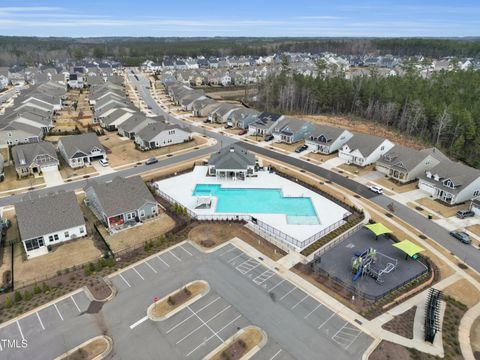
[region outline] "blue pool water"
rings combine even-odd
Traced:
[[[307,197],[284,197],[280,189],[240,188],[224,188],[218,184],[197,184],[193,192],[193,196],[213,196],[217,197],[216,213],[239,213],[252,214],[256,213],[285,214],[289,224],[319,224],[311,199]]]

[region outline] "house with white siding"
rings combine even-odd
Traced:
[[[34,194],[30,194],[25,196],[22,201],[14,205],[19,232],[27,257],[27,259],[46,254],[54,247],[64,242],[87,236],[87,232],[84,217],[74,192],[60,192],[55,194],[50,194],[40,197]]]
[[[327,154],[331,154],[337,151],[349,140],[353,137],[353,134],[349,131],[345,129],[333,127],[325,125],[315,125],[314,129],[309,133],[305,140],[305,144],[309,147],[310,150],[315,153]]]
[[[155,122],[146,126],[137,133],[135,135],[135,144],[142,150],[149,150],[166,146],[187,142],[192,139],[190,132],[186,131],[175,125],[169,124],[162,122]]]
[[[352,138],[345,143],[339,150],[338,157],[345,160],[347,163],[356,165],[362,167],[375,163],[380,157],[382,155],[389,151],[395,144],[387,139],[367,134],[355,134]]]
[[[95,133],[88,133],[86,134],[66,136],[59,139],[58,146],[58,150],[70,167],[75,168],[91,165],[92,162],[97,160],[106,159],[106,151]]]

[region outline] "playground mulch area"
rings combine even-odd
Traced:
[[[368,229],[362,228],[322,255],[316,265],[321,270],[327,273],[330,278],[337,278],[348,286],[362,293],[371,299],[379,298],[405,283],[421,275],[427,267],[419,261],[410,259],[405,259],[405,254],[391,245],[394,243],[391,239],[381,236],[376,241],[374,236]],[[362,253],[371,247],[377,251],[377,257],[381,262],[382,267],[392,260],[388,258],[397,259],[397,264],[396,269],[388,273],[382,275],[383,283],[379,283],[370,276],[362,276],[356,282],[352,281],[352,258],[357,253]]]

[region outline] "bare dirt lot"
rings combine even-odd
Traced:
[[[398,144],[419,149],[426,147],[421,142],[392,129],[388,129],[376,123],[365,120],[343,116],[312,115],[299,115],[301,118],[321,124],[326,124],[331,126],[340,127],[359,133],[374,135],[386,138]]]
[[[16,244],[14,252],[14,271],[15,275],[14,279],[16,284],[33,282],[39,279],[55,276],[58,271],[98,259],[102,254],[95,246],[93,240],[89,237],[63,243],[57,247],[51,252],[45,255],[28,260],[25,259],[25,252],[21,243]]]
[[[369,165],[364,167],[360,167],[355,165],[349,164],[342,164],[337,167],[337,169],[344,170],[357,175],[364,175],[372,171],[374,171],[374,167],[373,165]]]
[[[254,233],[253,233],[242,224],[211,223],[213,224],[201,224],[193,228],[188,235],[188,239],[204,247],[212,247],[220,245],[235,237],[237,237],[244,241],[275,261],[283,257],[286,253]],[[210,246],[205,246],[206,243]],[[214,242],[212,244],[208,242]]]
[[[107,155],[110,164],[114,167],[128,164],[143,161],[150,157],[156,157],[179,151],[187,151],[190,149],[201,146],[207,143],[207,139],[198,136],[194,136],[192,141],[188,142],[164,147],[144,152],[136,149],[133,140],[123,138],[115,134],[111,133],[98,138],[104,146],[110,151]]]
[[[100,231],[114,253],[131,248],[132,249],[142,245],[147,241],[164,234],[170,230],[175,226],[174,220],[164,213],[163,213],[153,219],[145,221],[145,223],[135,227],[121,231],[113,235],[109,235],[105,228],[103,226],[99,226]]]
[[[463,279],[456,282],[444,289],[444,293],[450,296],[455,298],[463,303],[469,307],[473,306],[480,301],[480,293],[467,279]]]

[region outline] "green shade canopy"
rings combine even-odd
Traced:
[[[393,244],[393,246],[401,250],[411,257],[413,257],[417,254],[426,250],[408,240],[403,240],[403,241]]]
[[[377,236],[388,233],[392,233],[392,231],[381,223],[373,223],[375,224],[371,224],[365,225],[365,228],[369,229],[371,231]]]

